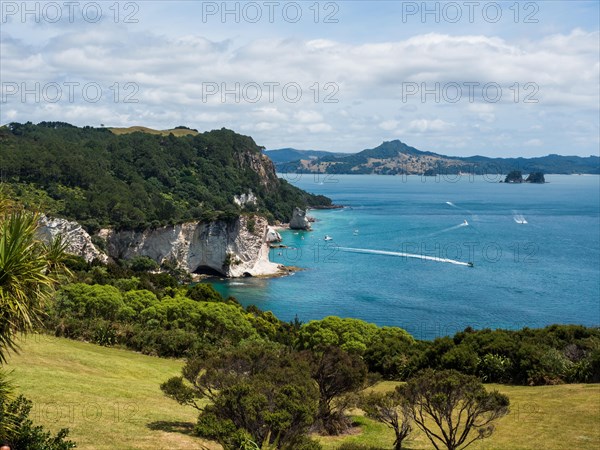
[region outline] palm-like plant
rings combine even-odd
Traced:
[[[6,409],[12,395],[13,387],[8,378],[8,374],[0,369],[0,439],[3,440],[7,438],[14,430],[14,418]]]
[[[61,239],[46,245],[37,236],[39,214],[25,210],[4,199],[0,199],[0,363],[5,363],[8,351],[17,349],[15,338],[18,333],[31,331],[39,322],[44,304],[64,274],[68,272],[64,265],[65,259],[65,246]]]

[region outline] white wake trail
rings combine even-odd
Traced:
[[[469,226],[469,223],[465,220],[464,222],[457,225],[446,228],[429,234],[421,236],[423,238],[433,237],[453,230],[467,226]]]
[[[355,253],[372,254],[390,256],[402,257],[419,259],[424,260],[447,263],[469,267],[472,266],[468,263],[463,262],[446,258],[442,258],[430,256],[414,254],[399,252],[395,252],[379,250],[338,247],[338,250],[348,252]]]
[[[526,224],[528,223],[524,216],[521,214],[515,214],[513,217],[514,221],[519,224]]]

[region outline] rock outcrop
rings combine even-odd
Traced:
[[[50,218],[42,216],[39,223],[38,234],[42,240],[48,243],[61,234],[67,245],[66,249],[68,253],[84,258],[88,262],[97,259],[104,263],[108,262],[108,256],[104,253],[96,248],[92,241],[91,237],[77,222],[56,218]]]
[[[541,172],[532,172],[534,173],[530,173],[525,181],[525,182],[529,183],[540,184],[544,184],[545,182],[545,178],[543,173]]]
[[[111,257],[128,259],[137,256],[147,256],[159,263],[172,260],[179,268],[191,273],[219,274],[228,277],[259,276],[270,276],[280,274],[285,270],[284,266],[269,261],[269,251],[268,240],[269,228],[266,219],[258,216],[241,216],[233,221],[219,221],[208,223],[189,223],[139,231],[110,231],[105,235],[108,253]]]
[[[504,182],[507,183],[522,183],[524,182],[523,177],[521,171],[516,170],[512,170],[514,171],[509,172],[505,178]]]
[[[289,225],[290,229],[309,230],[311,229],[311,224],[306,211],[299,208],[294,208],[292,218]]]
[[[246,194],[242,194],[235,196],[234,197],[233,202],[237,205],[241,207],[248,205],[256,205],[257,201],[257,197],[251,192],[253,191],[250,191]]]
[[[275,228],[269,226],[267,230],[267,235],[266,240],[268,243],[277,242],[282,242],[282,238],[281,236]]]

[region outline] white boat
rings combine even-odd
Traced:
[[[359,230],[357,228],[355,231],[354,229],[353,235],[356,236],[359,234]]]
[[[463,224],[464,226],[468,226],[469,224],[467,220],[464,220]]]
[[[327,235],[325,235],[324,240],[327,241],[333,240],[333,238],[331,236]]]

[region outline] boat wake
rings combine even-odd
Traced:
[[[472,263],[468,263],[460,261],[450,259],[446,258],[441,258],[432,256],[422,255],[400,252],[395,252],[379,250],[366,249],[352,248],[342,247],[338,247],[339,252],[340,251],[352,253],[373,254],[379,255],[401,257],[418,259],[439,262],[452,264],[470,267],[472,267]]]
[[[432,237],[458,229],[464,227],[469,226],[469,224],[466,219],[464,222],[460,223],[460,224],[443,229],[423,236],[421,237],[425,238]]]
[[[526,224],[528,223],[524,216],[520,214],[515,214],[513,218],[516,223],[521,224]]]
[[[470,215],[472,219],[477,220],[478,220],[478,216],[476,215],[470,210],[457,205],[452,202],[448,201],[445,202],[445,203],[450,206],[466,212]]]

